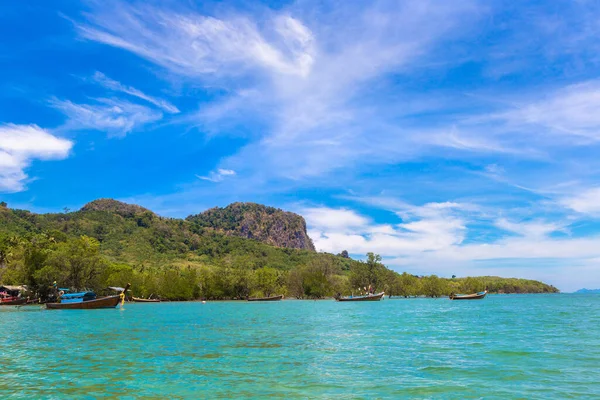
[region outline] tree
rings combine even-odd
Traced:
[[[341,257],[345,258],[349,258],[349,255],[347,250],[343,250],[340,254]]]
[[[11,255],[12,257],[12,250],[8,236],[2,235],[0,235],[0,268],[1,268],[5,267],[7,263]]]
[[[369,286],[379,289],[381,284],[383,286],[383,275],[387,269],[381,262],[382,259],[380,255],[369,252],[367,255],[367,262],[358,262],[351,268],[350,281],[353,289],[356,288],[363,290]]]
[[[59,285],[65,285],[74,289],[93,288],[99,288],[100,285],[99,278],[100,273],[106,268],[108,264],[99,252],[99,243],[96,239],[86,236],[82,236],[63,243],[58,243],[53,251],[49,253],[46,263],[47,266],[54,267],[56,271],[60,271],[60,276],[56,279]]]
[[[275,293],[275,291],[279,289],[278,280],[278,272],[276,269],[268,267],[264,267],[255,271],[256,281],[256,287],[264,296],[268,297]]]
[[[331,286],[328,280],[326,275],[321,271],[317,270],[306,270],[303,279],[304,294],[309,298],[322,298],[327,296],[331,294]]]
[[[423,278],[423,292],[426,296],[433,297],[439,297],[447,293],[445,292],[447,291],[443,280],[435,275],[431,275],[431,276]]]
[[[299,268],[290,271],[288,276],[287,285],[290,295],[291,295],[299,299],[304,298],[305,294],[304,283],[304,278],[303,271]]]

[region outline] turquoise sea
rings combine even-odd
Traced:
[[[428,398],[453,399],[476,398],[514,398],[531,399],[600,398],[600,295],[491,295],[481,301],[452,302],[446,299],[392,299],[371,303],[337,303],[333,301],[302,301],[288,300],[272,303],[231,302],[135,304],[126,303],[123,309],[97,310],[43,310],[38,306],[0,308],[0,394],[13,398],[33,399],[42,398],[143,398],[147,399],[246,398]]]

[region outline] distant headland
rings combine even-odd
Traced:
[[[575,293],[584,294],[596,294],[600,293],[600,289],[588,289],[584,288],[576,291]]]

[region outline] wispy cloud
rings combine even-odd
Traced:
[[[93,76],[93,80],[108,89],[115,91],[122,92],[146,101],[162,109],[167,112],[175,114],[180,112],[179,109],[165,100],[147,95],[141,91],[133,87],[124,85],[119,82],[112,79],[97,70]]]
[[[226,75],[236,75],[246,68],[261,67],[280,74],[304,76],[310,71],[313,61],[314,51],[312,34],[301,22],[288,15],[277,15],[267,24],[270,28],[261,28],[251,19],[240,16],[223,19],[188,12],[182,13],[149,6],[134,6],[120,3],[115,6],[97,8],[94,13],[88,15],[88,22],[76,25],[82,37],[117,47],[123,48],[184,75],[196,76],[205,74]]]
[[[144,106],[117,99],[104,99],[106,98],[95,99],[95,104],[77,104],[67,100],[60,100],[55,98],[50,101],[51,106],[63,112],[68,118],[62,129],[77,130],[82,130],[87,129],[105,131],[110,136],[115,136],[120,137],[146,124],[160,120],[162,117],[162,113]]]
[[[236,173],[234,170],[226,169],[218,169],[215,171],[211,171],[209,175],[207,176],[203,176],[197,175],[195,176],[199,179],[204,180],[212,182],[219,182],[223,181],[226,177],[230,177],[236,175]]]
[[[398,129],[388,129],[400,109],[412,109],[401,101],[386,115],[373,116],[373,108],[385,103],[393,93],[381,93],[376,103],[361,101],[386,74],[416,67],[418,60],[428,57],[430,50],[445,41],[462,34],[454,29],[465,16],[476,18],[478,9],[473,0],[447,6],[427,1],[402,2],[378,1],[366,6],[353,3],[341,8],[308,3],[299,4],[281,12],[268,11],[263,15],[224,14],[219,17],[202,15],[192,10],[186,11],[120,4],[116,7],[103,7],[100,2],[76,27],[82,37],[127,50],[185,77],[200,78],[203,82],[229,89],[240,87],[258,94],[240,101],[224,100],[223,105],[228,111],[226,124],[240,117],[246,123],[263,115],[268,127],[260,130],[260,136],[230,160],[232,168],[238,169],[237,165],[254,165],[258,175],[266,172],[293,179],[312,177],[353,163],[358,159],[370,158],[384,150],[376,147],[370,136],[378,136],[379,142],[388,142],[394,153],[384,152],[386,162],[397,161],[413,143],[413,135]],[[215,113],[198,113],[201,121],[211,121]],[[254,109],[261,104],[260,112],[248,113],[243,110]],[[258,23],[265,19],[271,23]]]
[[[510,221],[505,218],[500,218],[494,223],[498,228],[517,234],[517,235],[529,238],[543,238],[554,232],[565,232],[566,230],[563,224],[560,224],[556,222],[536,221],[530,221],[520,222]]]
[[[546,128],[546,132],[552,134],[564,134],[578,136],[595,141],[600,140],[600,113],[596,112],[600,109],[600,81],[589,81],[568,86],[545,94],[543,99],[533,101],[525,104],[519,105],[517,109],[493,115],[492,118],[503,120],[512,125],[520,126],[525,125],[532,125]],[[579,144],[586,144],[588,141],[580,141]],[[578,144],[576,141],[571,143]]]
[[[33,160],[59,160],[67,157],[73,145],[71,141],[55,136],[36,125],[25,125],[5,124],[0,126],[0,192],[17,192],[25,190],[25,186],[28,176],[25,171]]]

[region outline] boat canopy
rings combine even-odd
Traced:
[[[5,285],[1,285],[0,288],[0,292],[5,292],[11,295],[16,296],[20,293],[22,292],[26,292],[27,290],[26,286],[19,286]]]
[[[87,301],[96,299],[96,294],[93,292],[81,292],[77,293],[72,293],[64,294],[60,297],[61,303],[75,303]]]

